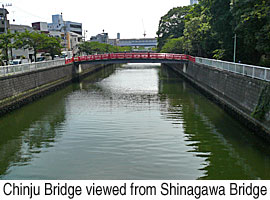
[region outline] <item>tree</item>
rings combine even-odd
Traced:
[[[17,48],[21,48],[28,49],[33,48],[35,61],[37,56],[38,50],[43,50],[46,42],[47,35],[42,33],[34,32],[30,32],[27,30],[24,31],[26,32],[19,33],[15,43],[17,47]]]
[[[211,28],[211,32],[214,33],[217,44],[212,50],[212,51],[216,52],[215,57],[219,57],[223,59],[232,61],[233,59],[233,44],[234,44],[233,40],[234,33],[233,28],[234,22],[231,10],[231,5],[230,7],[231,0],[203,0],[201,3],[207,11],[210,21]]]
[[[84,53],[90,55],[90,54],[99,53],[108,53],[126,51],[131,51],[131,47],[124,47],[114,46],[107,44],[96,42],[91,42],[87,41],[80,44],[79,45],[79,49],[81,53]]]
[[[170,10],[167,14],[162,17],[159,23],[158,32],[157,30],[158,40],[158,51],[160,51],[165,43],[166,43],[168,39],[177,38],[178,38],[184,35],[183,34],[185,26],[185,17],[189,12],[191,7],[190,6],[187,6],[183,7],[177,7]]]
[[[203,57],[212,57],[214,49],[217,47],[215,37],[215,33],[212,32],[210,21],[208,17],[204,14],[202,14],[202,15],[198,17],[194,17],[190,19],[185,23],[184,38],[185,43],[186,51],[190,54]]]
[[[237,34],[238,42],[238,50],[240,59],[245,62],[253,64],[257,64],[260,60],[263,55],[269,57],[270,53],[270,48],[269,50],[270,42],[270,33],[269,35],[270,27],[270,1],[264,0],[257,1],[251,0],[243,0],[241,1],[237,1],[234,3],[232,11],[234,16],[235,23],[236,25],[234,30]]]
[[[14,47],[14,43],[12,41],[15,36],[15,34],[11,33],[8,29],[8,32],[6,33],[0,34],[0,49],[2,50],[4,61],[5,59],[8,64],[9,59],[9,55],[8,54],[10,48],[11,50],[11,59],[12,57],[12,48]]]
[[[161,51],[163,53],[178,53],[183,54],[185,51],[185,46],[184,48],[185,42],[184,43],[184,38],[183,36],[178,38],[169,39],[162,48]]]
[[[58,38],[46,36],[44,41],[43,50],[49,53],[50,53],[51,56],[54,61],[55,55],[60,55],[61,53],[61,48],[62,48],[60,39]]]
[[[165,16],[161,17],[159,28],[157,33],[158,37],[158,50],[178,51],[180,47],[176,48],[177,42],[172,38],[184,37],[184,43],[183,48],[186,52],[195,56],[212,57],[225,60],[232,61],[234,49],[234,35],[237,34],[237,59],[245,63],[256,64],[261,64],[266,66],[270,64],[270,0],[264,0],[256,1],[254,0],[200,0],[199,4],[187,7],[180,7],[171,9]]]

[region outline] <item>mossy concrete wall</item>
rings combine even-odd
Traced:
[[[259,80],[222,70],[195,63],[189,62],[189,64],[165,64],[168,66],[191,82],[194,86],[201,90],[205,95],[218,104],[225,110],[238,120],[254,131],[257,134],[270,140],[270,126],[269,111],[270,105],[269,98],[265,98],[265,91],[268,91],[269,83],[264,81]],[[257,109],[258,113],[262,113],[259,118],[254,115]]]
[[[75,80],[80,77],[96,71],[105,67],[104,65],[82,64],[80,66],[80,72],[78,66],[71,64],[60,66],[50,68],[27,72],[19,74],[2,77],[0,77],[0,115],[4,114],[19,107],[56,90]]]

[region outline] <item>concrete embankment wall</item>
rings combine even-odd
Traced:
[[[0,116],[6,113],[45,95],[62,87],[74,80],[78,78],[94,72],[106,66],[103,65],[83,64],[76,66],[72,64],[66,64],[68,65],[59,66],[50,68],[27,72],[20,74],[12,75],[4,77],[0,77]]]
[[[269,140],[270,142],[270,122],[269,115],[270,117],[269,108],[265,113],[265,107],[269,106],[269,102],[264,102],[264,93],[269,90],[269,83],[234,73],[213,68],[200,64],[189,62],[189,64],[165,64],[183,76],[197,88],[212,100],[218,104],[226,111],[246,126],[257,134]],[[263,109],[263,119],[256,119],[253,117],[255,109],[260,113],[259,109]]]

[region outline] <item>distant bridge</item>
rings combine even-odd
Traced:
[[[185,63],[189,61],[194,62],[195,62],[195,57],[183,54],[179,54],[159,53],[112,53],[108,54],[101,54],[84,56],[74,57],[70,59],[66,59],[66,64],[73,63],[77,64],[86,63],[107,64],[128,63]]]
[[[131,63],[186,63],[191,62],[196,63],[202,66],[206,66],[224,71],[228,71],[233,73],[270,82],[270,68],[258,66],[249,65],[240,63],[235,63],[224,61],[212,59],[205,58],[195,57],[189,55],[181,54],[159,53],[112,53],[108,54],[101,54],[84,56],[74,57],[70,59],[64,59],[38,62],[30,63],[15,65],[4,66],[0,66],[0,77],[8,76],[18,74],[32,72],[30,71],[42,70],[54,67],[63,66],[63,65],[73,63],[77,65],[84,63],[103,64]]]

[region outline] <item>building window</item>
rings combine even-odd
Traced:
[[[70,27],[73,28],[77,28],[81,29],[82,28],[81,25],[70,24]]]

